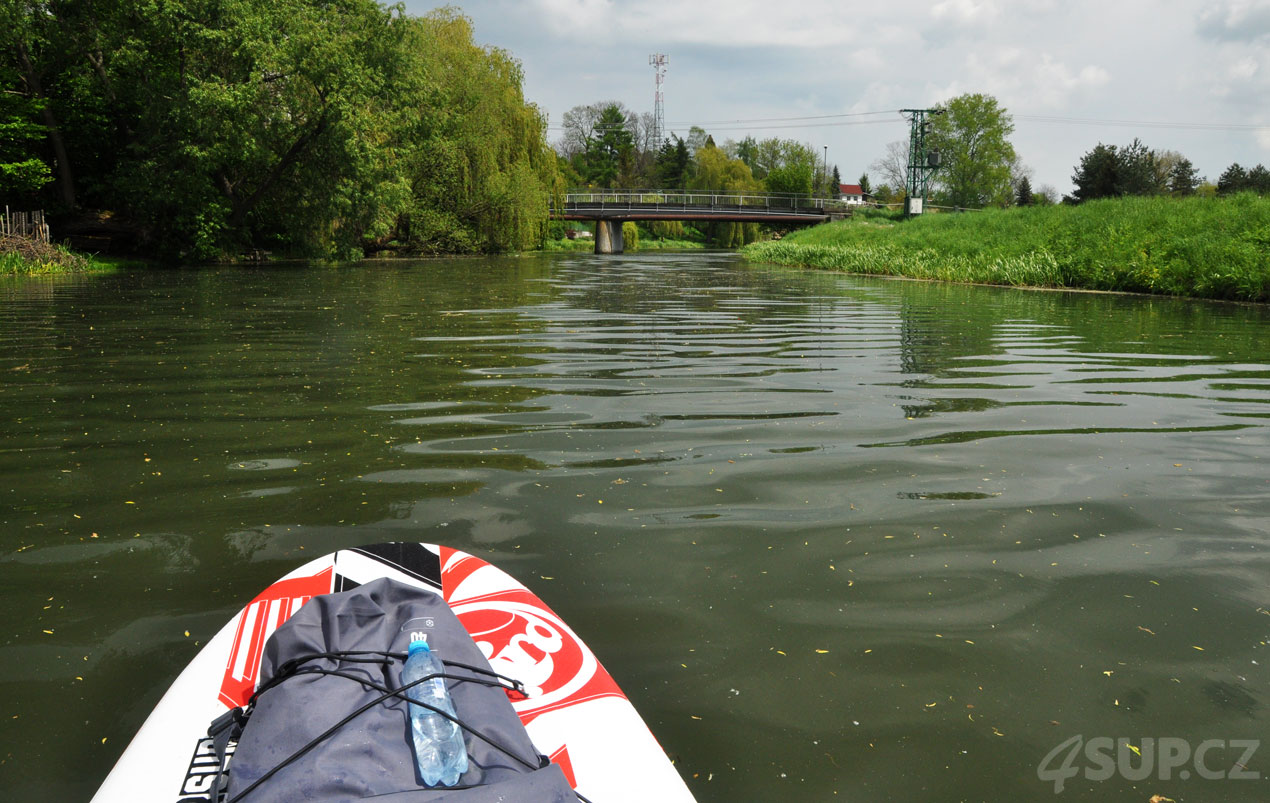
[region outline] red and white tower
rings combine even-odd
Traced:
[[[660,149],[665,132],[664,107],[664,97],[662,86],[665,76],[668,63],[668,55],[657,53],[649,56],[649,65],[655,69],[655,97],[653,131],[653,142],[652,147],[654,151]]]

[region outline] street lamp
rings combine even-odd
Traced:
[[[829,176],[827,170],[827,144],[824,147],[824,160],[822,172],[823,176],[822,182],[825,189],[826,198],[830,197],[829,184]]]

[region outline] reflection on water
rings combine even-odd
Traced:
[[[700,799],[1035,799],[1053,792],[1035,773],[1046,753],[1071,736],[1255,739],[1265,731],[1270,413],[1270,317],[1264,308],[1101,295],[972,288],[757,268],[724,254],[429,261],[358,269],[208,271],[0,283],[1,466],[7,503],[0,517],[0,592],[8,635],[0,646],[13,713],[4,723],[3,796],[86,799],[181,665],[257,589],[309,556],[360,543],[397,538],[443,542],[487,556],[531,584],[581,632],[635,702]],[[1265,799],[1260,783],[1071,779],[1064,796],[1076,799]]]

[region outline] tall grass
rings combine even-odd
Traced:
[[[1244,194],[1223,198],[1131,198],[1102,200],[1074,206],[1033,207],[960,214],[934,214],[906,220],[874,215],[804,229],[783,239],[749,245],[742,251],[749,260],[864,273],[1003,285],[1097,289],[1253,301],[1270,301],[1270,198]]]

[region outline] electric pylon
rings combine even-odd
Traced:
[[[928,149],[926,140],[934,125],[926,117],[943,114],[945,110],[937,109],[905,109],[900,112],[908,116],[910,123],[910,141],[907,167],[905,213],[911,215],[922,213],[931,175],[939,168],[941,161],[938,149]]]

